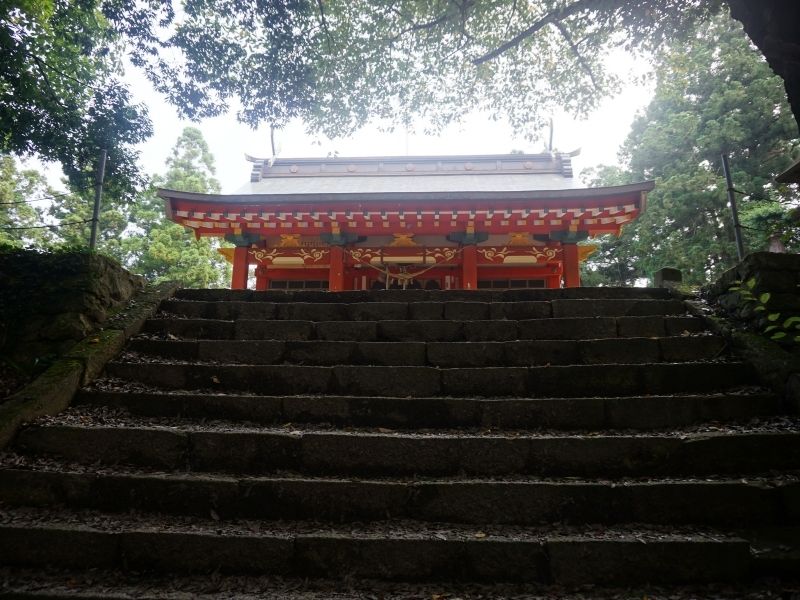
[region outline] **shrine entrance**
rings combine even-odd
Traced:
[[[455,157],[399,157],[255,160],[251,184],[238,194],[218,195],[159,190],[171,219],[193,230],[196,236],[219,236],[235,246],[220,250],[233,265],[231,288],[244,289],[253,278],[256,290],[325,289],[332,291],[381,289],[499,289],[579,287],[581,262],[593,251],[588,238],[603,234],[617,234],[643,211],[652,182],[605,188],[575,188],[569,155],[544,154]]]

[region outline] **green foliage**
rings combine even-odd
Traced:
[[[782,319],[781,313],[769,312],[767,305],[772,295],[768,292],[763,292],[757,296],[753,293],[756,283],[755,279],[750,279],[745,282],[738,281],[732,286],[727,291],[738,293],[739,301],[744,313],[765,313],[762,318],[756,319],[755,324],[762,334],[774,341],[784,345],[800,342],[800,316],[792,316]]]
[[[193,234],[165,217],[164,201],[156,195],[156,188],[163,187],[190,192],[219,193],[221,184],[214,178],[214,159],[200,131],[191,127],[184,130],[167,161],[165,175],[152,178],[151,184],[128,204],[115,195],[104,195],[99,218],[98,252],[114,258],[130,270],[156,282],[175,280],[188,287],[213,287],[226,286],[230,280],[230,266],[217,251],[220,243],[210,238],[195,239]],[[55,194],[47,185],[42,175],[34,171],[18,171],[14,159],[0,156],[0,252],[12,252],[24,247],[57,255],[67,251],[87,251],[92,211],[94,196],[92,191]],[[43,223],[60,223],[68,225],[43,229],[8,229],[14,227],[38,226]],[[50,199],[40,206],[30,200]]]
[[[193,234],[165,217],[163,200],[156,195],[156,188],[163,187],[176,190],[206,193],[218,193],[221,185],[214,177],[214,159],[200,131],[192,126],[184,129],[166,163],[167,170],[164,176],[154,178],[151,186],[137,197],[130,209],[130,224],[145,235],[129,234],[121,239],[121,260],[132,270],[156,282],[171,280],[180,282],[184,287],[226,287],[230,280],[230,267],[217,250],[219,246],[216,240],[206,237],[195,239]]]
[[[131,104],[129,91],[118,77],[119,38],[99,12],[100,0],[65,1],[61,0],[0,0],[0,152],[21,155],[37,154],[43,158],[61,163],[72,187],[81,190],[89,189],[100,149],[107,149],[106,189],[110,194],[129,197],[140,182],[133,146],[150,136],[151,128],[145,107]]]
[[[645,179],[657,179],[656,189],[650,194],[646,211],[635,224],[628,225],[619,240],[606,241],[587,266],[602,282],[628,284],[665,266],[680,268],[687,284],[703,284],[737,262],[732,222],[720,165],[720,154],[729,153],[734,185],[741,193],[738,198],[748,251],[765,249],[769,235],[780,234],[791,248],[798,248],[798,228],[791,209],[799,200],[796,189],[772,187],[770,179],[787,167],[797,149],[797,128],[787,105],[782,80],[774,76],[762,57],[747,43],[739,25],[722,15],[692,37],[689,43],[672,45],[658,55],[655,72],[657,83],[654,99],[636,120],[620,154],[626,166],[622,169],[604,167],[591,173],[594,184],[611,185]],[[628,269],[619,269],[616,263],[623,263]]]
[[[20,248],[26,246],[43,246],[49,244],[50,232],[45,229],[22,229],[41,224],[43,216],[43,200],[52,195],[52,191],[47,184],[43,176],[34,170],[18,170],[16,162],[12,156],[0,155],[0,246],[8,248]]]
[[[48,214],[55,222],[69,224],[58,228],[54,231],[51,243],[60,247],[86,248],[90,237],[91,223],[94,201],[94,192],[90,190],[62,195],[48,208]],[[121,240],[128,225],[128,206],[110,194],[104,194],[99,215],[97,250],[118,260],[122,261]]]
[[[386,118],[397,124],[408,123],[410,115],[425,117],[431,128],[438,128],[476,108],[506,117],[518,131],[532,138],[554,110],[564,108],[576,114],[586,114],[620,85],[618,79],[607,71],[605,59],[616,46],[645,51],[659,47],[668,39],[682,39],[696,21],[705,21],[723,5],[722,0],[571,0],[463,2],[459,0],[273,0],[183,0],[180,10],[172,10],[178,2],[107,0],[102,4],[105,16],[129,42],[134,63],[144,67],[153,82],[188,117],[218,115],[234,100],[239,100],[241,121],[254,125],[265,122],[280,126],[297,116],[314,129],[333,135],[346,135],[371,118]],[[166,47],[178,60],[165,61],[159,51]]]

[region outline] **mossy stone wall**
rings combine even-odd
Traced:
[[[29,251],[14,251],[0,254],[0,360],[25,373],[35,374],[91,332],[102,326],[111,311],[129,300],[133,294],[143,288],[145,282],[141,277],[131,274],[110,258],[86,252],[48,253]]]

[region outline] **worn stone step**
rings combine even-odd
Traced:
[[[43,507],[58,505],[74,509],[91,509],[113,512],[143,511],[148,513],[186,515],[204,518],[212,514],[221,519],[313,520],[339,522],[352,521],[364,522],[396,518],[453,523],[535,525],[542,523],[588,524],[697,524],[709,526],[778,525],[800,522],[800,510],[787,509],[800,495],[800,483],[766,479],[751,481],[730,480],[646,481],[415,480],[407,481],[287,477],[244,477],[174,473],[144,473],[119,469],[112,474],[80,471],[50,464],[46,470],[31,468],[0,468],[0,501],[5,505]]]
[[[183,317],[230,320],[241,319],[263,319],[325,321],[338,321],[425,320],[467,320],[557,318],[575,317],[681,315],[686,313],[686,306],[678,299],[556,299],[548,301],[487,302],[473,301],[365,302],[317,302],[268,302],[238,301],[216,302],[173,299],[162,302],[160,310]]]
[[[742,528],[736,528],[736,535],[742,535],[750,542],[751,552],[755,558],[754,562],[753,575],[762,578],[769,578],[773,580],[796,581],[797,575],[800,571],[800,527],[785,524],[759,527],[750,527],[743,521]],[[800,506],[800,495],[789,500],[791,509],[797,511]]]
[[[642,529],[610,530],[603,535],[578,530],[503,528],[462,529],[405,522],[393,522],[340,529],[322,526],[302,527],[297,523],[273,524],[203,521],[165,522],[115,515],[73,513],[50,517],[31,512],[0,525],[0,563],[11,566],[70,568],[124,568],[128,570],[185,573],[199,572],[279,574],[339,578],[362,577],[389,580],[498,581],[537,581],[564,585],[622,583],[676,583],[748,580],[752,562],[747,541],[714,532],[676,532]]]
[[[251,364],[274,364],[343,365],[355,364],[370,365],[462,367],[633,363],[680,362],[714,359],[726,349],[725,340],[715,335],[656,338],[614,338],[595,340],[535,340],[504,342],[358,342],[311,340],[307,341],[185,340],[156,340],[143,338],[132,340],[127,349],[133,352],[177,360]]]
[[[679,336],[705,331],[705,324],[698,317],[676,316],[626,316],[622,317],[588,317],[512,320],[447,321],[443,320],[356,321],[259,320],[171,319],[150,319],[144,324],[143,333],[169,337],[215,340],[289,340],[444,342],[457,341],[569,340],[584,339]]]
[[[637,429],[642,430],[676,428],[707,421],[727,422],[774,415],[781,411],[781,400],[770,393],[746,392],[728,394],[563,398],[463,398],[356,396],[266,396],[164,392],[160,393],[112,391],[99,388],[80,391],[74,402],[79,405],[102,406],[122,409],[137,416],[240,421],[264,424],[303,423],[328,423],[338,426],[352,426],[406,428],[456,428],[460,427],[558,429],[598,431],[604,429]]]
[[[447,582],[446,593],[442,589],[442,582],[405,582],[356,579],[305,579],[298,577],[274,577],[255,575],[177,575],[167,576],[150,573],[129,573],[119,570],[40,570],[21,568],[0,567],[0,578],[5,586],[3,596],[4,600],[97,600],[101,598],[108,600],[188,600],[217,600],[221,595],[238,600],[261,600],[265,598],[285,600],[358,600],[385,598],[393,600],[497,598],[521,600],[619,600],[623,598],[654,598],[674,600],[786,600],[786,594],[793,588],[792,583],[765,585],[763,581],[739,582],[733,585],[705,584],[640,585],[625,586],[624,597],[619,587],[591,585],[590,590],[541,583],[483,582]],[[755,577],[761,557],[756,556]]]
[[[483,290],[382,290],[332,292],[324,291],[265,291],[218,289],[178,289],[175,295],[175,299],[198,301],[246,301],[290,303],[306,302],[321,303],[392,302],[432,302],[455,301],[484,302],[547,301],[557,299],[672,299],[669,290],[662,288],[591,287],[587,288],[537,289],[497,291]]]
[[[306,430],[189,426],[185,427],[140,425],[133,421],[114,426],[58,424],[31,426],[19,432],[14,447],[22,454],[55,456],[82,464],[128,464],[168,470],[183,469],[251,474],[261,474],[284,470],[310,474],[395,475],[450,475],[462,473],[483,476],[528,475],[592,477],[741,474],[800,468],[800,433],[793,431],[698,433],[592,435],[518,432],[472,434],[456,431],[439,434],[348,432],[333,430]]]
[[[415,366],[352,366],[261,365],[124,362],[115,361],[106,364],[106,375],[164,389],[242,391],[260,394],[340,394],[361,396],[390,395],[412,396],[545,397],[624,396],[629,395],[716,392],[757,382],[752,368],[748,364],[734,362],[579,365],[519,367],[446,368]]]

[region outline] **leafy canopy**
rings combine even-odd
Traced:
[[[91,187],[99,150],[106,148],[109,155],[106,186],[111,194],[129,195],[140,181],[134,146],[151,135],[151,125],[144,107],[132,104],[129,91],[120,79],[117,61],[121,51],[119,36],[102,15],[99,0],[0,0],[0,152],[21,155],[37,154],[46,160],[60,162],[73,188],[83,190]]]
[[[594,173],[594,184],[611,185],[652,178],[657,180],[656,189],[650,194],[647,209],[639,220],[626,228],[620,240],[607,241],[591,262],[586,281],[628,285],[664,266],[681,268],[688,283],[703,283],[737,262],[732,220],[720,163],[720,154],[728,153],[745,235],[745,245],[749,251],[764,250],[771,234],[779,235],[795,249],[800,241],[792,207],[800,200],[795,189],[773,187],[771,179],[791,164],[791,156],[798,150],[797,130],[786,100],[782,80],[774,75],[760,54],[749,45],[738,24],[722,16],[695,33],[687,44],[672,44],[656,62],[657,87],[651,103],[636,119],[619,155],[626,168],[603,167]]]
[[[484,109],[497,116],[505,116],[516,129],[532,138],[556,107],[585,115],[605,96],[616,90],[620,82],[605,69],[604,59],[615,46],[645,50],[656,48],[667,40],[681,39],[693,24],[719,11],[723,0],[539,0],[535,2],[448,0],[184,0],[181,11],[173,11],[169,2],[110,0],[103,4],[106,17],[130,40],[133,61],[146,69],[155,85],[189,118],[219,114],[238,101],[240,120],[255,126],[263,121],[280,127],[293,117],[300,117],[312,128],[334,136],[348,134],[372,117],[408,122],[412,113],[437,128],[474,109]],[[159,50],[170,49],[169,60]]]
[[[130,220],[138,232],[130,232],[122,241],[122,260],[133,271],[157,282],[170,280],[179,282],[185,287],[224,287],[230,282],[230,267],[217,250],[219,241],[206,237],[196,238],[182,226],[166,219],[164,201],[156,195],[156,188],[163,187],[177,190],[204,193],[219,193],[221,184],[214,178],[215,170],[214,159],[200,131],[192,126],[183,130],[166,162],[166,171],[164,175],[154,177],[151,186],[139,196],[130,208]]]
[[[41,224],[46,200],[52,196],[52,192],[43,176],[33,169],[20,170],[12,156],[0,155],[0,247],[20,248],[31,245],[44,246],[49,243],[49,231],[45,229],[35,228]]]

